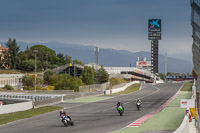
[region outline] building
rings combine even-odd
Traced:
[[[193,30],[192,34],[193,42],[192,46],[193,58],[193,66],[194,64],[193,73],[193,78],[194,76],[196,83],[195,81],[195,86],[193,88],[197,87],[196,88],[196,109],[198,110],[197,113],[198,118],[196,119],[199,119],[200,107],[199,101],[200,85],[200,0],[191,0],[191,23]],[[198,127],[199,130],[199,125]],[[198,125],[200,124],[196,124]]]
[[[151,61],[146,61],[146,57],[143,58],[137,57],[136,66],[137,69],[145,70],[149,72],[151,72],[151,70],[152,64],[151,66]]]
[[[96,70],[97,70],[101,68],[102,66],[95,63],[89,63],[84,65],[85,66],[91,67]]]
[[[1,42],[0,45],[0,54],[3,54],[3,51],[8,51],[8,48],[4,47],[3,48]]]

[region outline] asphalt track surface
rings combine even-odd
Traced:
[[[75,124],[74,126],[70,126],[66,127],[61,122],[59,116],[59,111],[52,112],[42,115],[26,119],[13,122],[0,126],[0,133],[104,133],[114,131],[122,128],[128,125],[134,121],[158,108],[178,91],[183,84],[160,84],[153,86],[149,84],[144,84],[141,90],[131,94],[125,95],[116,96],[113,98],[97,102],[91,103],[63,103],[56,105],[64,107],[66,112],[70,114]],[[116,105],[118,101],[124,102],[125,111],[123,116],[119,116],[118,112],[116,110]],[[135,105],[135,99],[139,97],[142,102],[142,106],[140,111],[138,111]]]

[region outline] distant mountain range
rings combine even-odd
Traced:
[[[41,44],[46,46],[56,51],[56,53],[60,53],[67,54],[73,58],[73,59],[77,59],[82,61],[87,64],[88,63],[94,63],[95,61],[94,50],[94,46],[92,46],[88,45],[88,46],[76,44],[68,44],[57,42],[51,42],[43,43],[39,42],[29,43],[18,41],[18,45],[20,46],[20,50],[23,51],[25,50],[27,46],[30,47],[37,44]],[[127,50],[118,50],[112,49],[100,48],[99,55],[99,64],[105,66],[122,67],[126,67],[130,66],[130,62],[132,62],[132,66],[135,66],[136,64],[137,57],[147,57],[147,61],[148,59],[150,62],[151,57],[151,53],[149,52],[145,52],[143,51],[134,53]],[[167,59],[167,68],[168,72],[173,72],[184,73],[188,72],[191,73],[192,71],[193,66],[192,62],[187,61],[169,57]],[[164,72],[165,68],[165,56],[163,55],[159,55],[159,72]],[[5,42],[1,42],[4,46],[5,46]]]

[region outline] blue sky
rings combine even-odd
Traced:
[[[190,22],[190,0],[0,0],[0,41],[7,41],[9,37],[15,38],[19,41],[33,42],[38,41],[44,42],[53,41],[57,41],[66,43],[88,45],[93,45],[104,48],[122,49],[132,51],[130,52],[145,51],[150,51],[150,42],[147,36],[148,19],[154,18],[158,18],[162,19],[162,39],[159,43],[160,53],[164,53],[167,52],[169,56],[173,56],[180,59],[192,60],[192,54],[191,50],[192,40],[191,36],[192,34],[192,28]]]

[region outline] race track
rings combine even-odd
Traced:
[[[42,115],[27,119],[14,122],[0,126],[0,133],[104,133],[113,131],[124,127],[128,125],[132,122],[158,108],[178,91],[183,84],[160,84],[153,86],[150,84],[144,84],[141,90],[131,94],[118,96],[114,96],[114,98],[109,99],[98,102],[90,103],[63,103],[56,105],[65,107],[65,111],[70,114],[70,115],[74,121],[75,125],[73,126],[65,127],[61,122],[59,118],[59,111],[56,111]],[[118,101],[124,102],[125,111],[123,116],[119,116],[118,112],[116,110],[116,105]],[[140,111],[138,111],[135,105],[135,99],[139,97],[142,102],[142,106]]]

